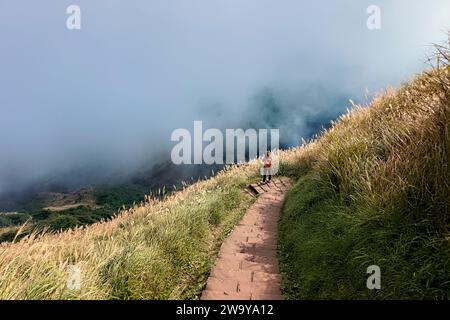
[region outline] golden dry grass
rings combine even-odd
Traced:
[[[209,180],[200,181],[159,201],[148,197],[146,203],[121,212],[116,218],[86,227],[53,234],[47,233],[28,236],[15,243],[1,243],[0,248],[0,298],[5,299],[142,299],[195,298],[200,291],[222,239],[254,199],[242,192],[243,187],[257,178],[257,164],[253,162],[244,166],[230,166]],[[81,290],[77,291],[68,290],[66,283],[68,276],[67,268],[68,264],[80,266],[81,272]]]

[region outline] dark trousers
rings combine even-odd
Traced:
[[[263,182],[266,182],[266,178],[268,182],[269,181],[271,180],[271,175],[263,175]]]

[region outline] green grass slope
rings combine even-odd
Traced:
[[[282,163],[284,172],[299,179],[287,196],[280,226],[280,255],[284,294],[291,299],[450,299],[450,173],[449,166],[450,144],[450,74],[448,49],[440,48],[440,66],[422,74],[396,90],[389,90],[375,98],[370,106],[353,108],[315,141],[300,150],[292,151],[292,155]],[[369,265],[378,265],[381,270],[381,290],[369,290],[366,285]]]

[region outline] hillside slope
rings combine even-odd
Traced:
[[[55,234],[49,233],[28,235],[16,243],[0,243],[0,299],[168,299],[195,298],[199,296],[222,241],[249,206],[253,203],[254,199],[244,192],[243,188],[258,179],[256,162],[245,166],[236,166],[228,167],[209,180],[200,181],[160,200],[150,197],[146,197],[146,202],[124,211],[112,220]],[[79,290],[73,290],[76,286],[66,286],[68,279],[80,279]],[[79,277],[69,270],[79,270]]]
[[[441,66],[423,74],[396,90],[391,89],[380,95],[366,108],[356,107],[337,121],[330,130],[295,155],[297,167],[289,167],[291,173],[300,179],[287,196],[281,223],[281,258],[284,281],[284,293],[288,298],[379,299],[450,299],[450,167],[450,71],[448,65],[448,51],[441,47]],[[380,266],[381,273],[381,290],[369,290],[366,285],[367,268],[372,265]]]

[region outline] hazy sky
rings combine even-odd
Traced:
[[[239,123],[260,90],[268,87],[296,102],[295,112],[300,140],[302,120],[307,114],[344,109],[348,106],[333,98],[337,96],[359,100],[367,87],[371,93],[389,85],[396,85],[426,67],[425,59],[430,50],[429,43],[446,41],[446,31],[450,26],[450,0],[411,1],[407,0],[366,1],[362,0],[319,1],[289,0],[84,0],[58,1],[0,0],[0,191],[8,188],[13,183],[24,183],[39,176],[97,162],[107,167],[130,168],[138,165],[151,154],[164,153],[170,144],[170,132],[179,127],[192,128],[192,120],[208,120],[211,125]],[[81,30],[67,30],[66,25],[66,9],[71,3],[81,7]],[[381,30],[368,30],[366,8],[373,3],[381,8]]]

